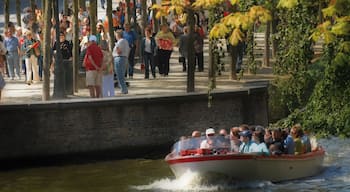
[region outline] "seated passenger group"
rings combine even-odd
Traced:
[[[244,124],[237,127],[231,128],[229,136],[225,129],[221,129],[217,135],[214,128],[208,128],[205,133],[205,138],[201,139],[201,131],[194,131],[192,134],[192,138],[196,138],[196,140],[192,141],[190,148],[211,149],[224,148],[233,153],[253,153],[267,155],[295,154],[296,155],[311,152],[311,143],[309,137],[305,134],[300,125],[294,125],[290,130],[288,129],[281,130],[280,128],[270,129],[266,129],[261,126],[249,126]]]

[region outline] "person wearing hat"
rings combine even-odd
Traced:
[[[86,71],[86,84],[89,89],[90,93],[91,98],[97,98],[101,97],[101,87],[102,75],[101,70],[102,72],[101,66],[103,58],[103,54],[101,48],[96,44],[97,39],[95,35],[91,35],[89,38],[89,42],[88,46],[86,50],[86,54],[84,58],[84,63]]]
[[[258,148],[257,144],[252,141],[251,140],[252,135],[250,131],[249,130],[245,130],[239,133],[241,141],[242,142],[240,146],[239,151],[241,153],[250,153],[257,152],[257,148]]]
[[[202,149],[213,149],[216,145],[217,147],[216,143],[216,140],[214,139],[215,135],[215,130],[213,128],[209,128],[207,129],[206,130],[206,139],[201,142],[200,147]]]

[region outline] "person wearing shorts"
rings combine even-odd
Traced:
[[[84,63],[86,70],[86,84],[89,89],[90,93],[91,98],[97,98],[101,97],[101,89],[102,75],[102,71],[101,66],[103,58],[103,54],[101,48],[96,44],[97,39],[95,35],[91,35],[89,38],[89,44],[86,50],[86,54],[84,59]]]

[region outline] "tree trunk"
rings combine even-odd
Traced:
[[[192,8],[188,8],[187,11],[188,14],[187,19],[187,24],[189,27],[189,41],[187,42],[188,44],[188,61],[187,80],[187,92],[194,92],[195,90],[195,61],[194,42],[194,36],[195,18],[194,11]],[[192,5],[193,1],[193,0],[191,2]]]
[[[9,0],[5,0],[4,9],[5,17],[5,21],[4,25],[5,23],[4,29],[5,27],[5,31],[7,31],[9,20],[10,13],[9,12]]]
[[[97,0],[90,0],[90,20],[91,34],[95,35],[96,33],[96,24],[97,18],[96,20],[97,16]]]
[[[78,92],[78,84],[79,72],[78,74],[79,68],[79,27],[78,25],[73,25],[73,51],[73,75],[73,92]],[[78,23],[78,18],[79,8],[78,6],[79,0],[74,0],[73,5],[73,23]]]
[[[64,76],[64,72],[62,54],[60,48],[60,44],[56,43],[55,65],[55,69],[54,71],[55,75],[54,82],[54,90],[53,97],[56,99],[61,99],[66,97],[65,92]],[[59,21],[59,14],[58,1],[60,0],[52,0],[53,6],[53,17],[55,20],[56,25],[55,26],[55,30],[56,34],[60,34]],[[55,41],[59,43],[59,35],[54,36],[56,37]]]
[[[68,14],[68,0],[64,0],[63,3],[63,12],[64,14]]]
[[[21,0],[16,0],[16,14],[17,26],[21,27]]]
[[[156,10],[153,10],[152,13],[152,20],[153,28],[153,32],[156,33],[159,31],[159,23],[155,16],[156,16],[156,12],[157,14]],[[156,4],[156,0],[152,0],[152,5]]]
[[[44,12],[43,10],[44,16],[44,40],[42,45],[43,55],[43,73],[44,80],[43,78],[42,95],[42,100],[45,101],[50,100],[50,70],[49,72],[51,61],[52,61],[51,48],[51,30],[52,6],[52,1],[48,1],[45,3]]]
[[[277,31],[278,19],[276,15],[276,11],[274,8],[271,12],[272,18],[271,27],[271,31],[273,35],[277,33]],[[277,47],[278,43],[276,39],[274,37],[272,40],[272,58],[275,58],[277,54]]]
[[[112,17],[112,0],[107,0],[107,12],[108,24],[109,28],[108,26],[109,37],[110,41],[109,42],[110,51],[112,51],[114,47],[115,43],[115,38],[113,26]]]
[[[30,5],[32,12],[33,23],[37,22],[36,21],[36,13],[35,15],[36,4],[35,0],[30,0]]]
[[[266,26],[265,37],[265,42],[264,59],[263,64],[265,67],[269,67],[270,65],[270,34],[271,22],[267,22]]]
[[[79,0],[79,7],[84,8],[82,9],[86,10],[86,0]]]
[[[142,23],[142,31],[141,31],[143,36],[145,36],[144,32],[146,27],[147,27],[148,23],[147,21],[148,19],[147,7],[147,3],[146,1],[142,1],[141,3],[141,7]]]
[[[131,16],[130,1],[131,0],[125,0],[126,6],[127,11],[126,9],[125,19],[125,23],[129,23],[130,25]]]
[[[236,67],[238,52],[237,46],[229,45],[229,50],[231,58],[231,65],[230,69],[231,67],[230,79],[233,80],[237,80],[237,71]]]
[[[209,89],[215,89],[216,87],[216,78],[215,74],[216,72],[215,67],[216,63],[215,62],[214,55],[215,55],[213,51],[214,49],[214,42],[216,42],[212,39],[209,39],[209,69],[208,73],[209,81]],[[208,26],[209,24],[209,30],[213,27],[215,20],[215,11],[216,10],[213,9],[209,10],[209,21]]]

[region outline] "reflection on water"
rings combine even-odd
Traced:
[[[223,183],[199,184],[198,179],[198,175],[189,172],[179,179],[175,179],[167,165],[162,159],[156,160],[147,160],[143,159],[129,160],[122,160],[106,162],[100,162],[81,165],[71,165],[52,167],[47,167],[16,170],[5,172],[0,172],[0,192],[11,192],[16,191],[35,192],[39,191],[72,192],[82,191],[125,192],[154,191],[158,192],[169,191],[188,191],[192,192],[197,191],[243,191],[277,191],[289,192],[300,191],[335,191],[339,192],[346,191],[350,191],[350,139],[345,139],[332,138],[320,140],[321,145],[326,149],[327,153],[324,164],[325,168],[323,173],[315,177],[299,180],[277,183],[272,183],[268,181],[243,183],[239,182]]]

